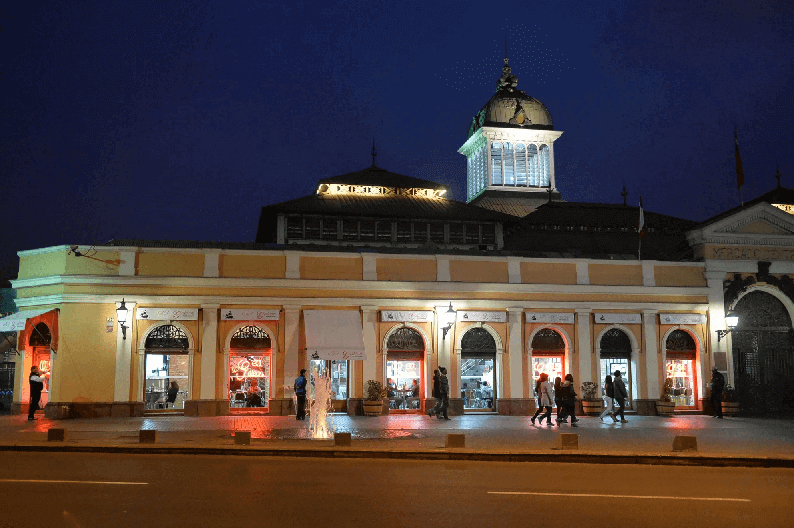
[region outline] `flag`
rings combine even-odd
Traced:
[[[644,213],[642,203],[642,198],[640,195],[639,206],[639,211],[638,226],[637,231],[640,237],[640,238],[644,238],[645,234],[645,230]]]
[[[738,143],[738,135],[737,128],[735,128],[735,156],[736,164],[737,182],[737,186],[740,190],[744,183],[744,176]]]

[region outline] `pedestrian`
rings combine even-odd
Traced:
[[[554,384],[554,402],[557,410],[557,414],[556,419],[557,423],[567,423],[564,406],[562,400],[562,387],[561,389],[562,377],[556,376]]]
[[[724,376],[720,373],[716,367],[712,368],[711,391],[711,395],[710,399],[714,412],[713,416],[721,419],[723,418],[722,407],[722,394],[725,384]]]
[[[618,409],[613,414],[617,423],[617,415],[620,415],[620,421],[624,423],[629,422],[625,418],[624,412],[626,399],[628,398],[628,394],[624,382],[622,378],[622,374],[620,370],[616,370],[614,373],[614,379],[613,383],[614,389],[614,398],[618,404]]]
[[[571,422],[571,427],[578,427],[575,423],[579,421],[575,416],[575,412],[576,392],[575,392],[573,376],[569,373],[565,377],[560,386],[562,394],[561,397],[565,417],[570,416]],[[557,424],[564,423],[558,420]]]
[[[30,391],[30,402],[28,416],[28,420],[36,420],[35,412],[40,409],[39,405],[42,391],[44,387],[44,383],[47,378],[47,373],[40,370],[37,366],[33,366],[29,377]]]
[[[599,417],[603,423],[605,415],[610,415],[613,420],[613,423],[617,421],[614,412],[614,386],[611,374],[607,375],[604,382],[604,395],[605,407]]]
[[[539,409],[536,415],[542,410],[546,411],[542,414],[541,414],[538,420],[539,425],[542,425],[544,417],[547,421],[547,426],[551,426],[552,399],[552,385],[548,380],[548,374],[542,372],[538,380],[538,399]],[[534,425],[534,416],[532,422]]]
[[[531,418],[531,423],[534,425],[536,418],[544,411],[544,407],[542,403],[541,383],[548,380],[548,374],[544,373],[541,373],[538,378],[536,382],[535,388],[535,392],[537,400],[537,408],[535,413]]]
[[[441,390],[440,383],[440,372],[438,369],[434,369],[433,380],[432,396],[436,399],[436,403],[434,407],[428,411],[428,415],[431,417],[435,415],[441,407],[442,401],[440,394]]]
[[[449,396],[449,385],[447,375],[447,371],[445,367],[440,367],[440,389],[441,405],[439,409],[437,410],[436,415],[439,420],[442,419],[449,420],[448,414]]]
[[[297,407],[296,420],[305,420],[306,416],[305,406],[306,408],[306,392],[307,380],[305,376],[306,369],[301,369],[299,377],[296,378],[294,384],[294,389],[297,400]]]

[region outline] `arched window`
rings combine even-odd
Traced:
[[[176,326],[167,324],[156,327],[147,337],[144,346],[147,349],[189,349],[189,340],[187,335],[181,329]]]
[[[403,326],[394,331],[389,337],[387,341],[387,349],[389,352],[394,351],[425,351],[425,345],[421,335],[415,329]]]
[[[542,187],[548,187],[550,183],[550,158],[549,149],[548,145],[543,144],[540,148],[540,180],[539,185]]]
[[[513,144],[506,141],[503,145],[504,169],[504,184],[507,186],[515,186],[515,176],[514,157]]]
[[[251,325],[239,328],[232,336],[230,342],[230,348],[235,349],[267,349],[271,348],[271,340],[268,334],[258,327]]]
[[[619,356],[630,356],[632,347],[630,340],[627,334],[618,328],[611,328],[602,337],[600,346],[602,355],[607,354]]]
[[[666,349],[668,353],[672,353],[688,355],[691,354],[694,358],[697,348],[695,341],[689,333],[679,329],[672,332],[668,337],[666,343]]]
[[[538,351],[565,351],[565,344],[561,335],[555,330],[548,328],[544,328],[537,332],[532,341],[532,348],[533,352]]]
[[[461,340],[461,345],[462,353],[479,353],[483,352],[488,353],[496,353],[496,343],[493,337],[485,328],[475,327],[467,331]]]
[[[35,325],[35,326],[30,335],[28,344],[31,346],[50,346],[52,338],[49,327],[43,322]]]
[[[516,159],[516,186],[527,186],[527,171],[526,150],[526,146],[522,143],[518,143],[516,146],[515,161]]]
[[[492,179],[492,185],[503,185],[502,168],[502,144],[499,142],[493,142],[491,146]]]
[[[538,153],[537,145],[531,144],[527,148],[527,154],[528,162],[527,160],[528,174],[528,185],[534,187],[539,186],[539,176]]]

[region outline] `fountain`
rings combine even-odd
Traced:
[[[312,439],[328,439],[333,437],[334,431],[333,421],[329,413],[332,409],[332,399],[334,394],[331,388],[331,378],[324,373],[321,375],[319,371],[319,367],[313,365],[311,373],[313,381],[312,386],[312,397],[310,407],[310,413],[309,429]]]

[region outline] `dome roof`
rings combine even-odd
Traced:
[[[502,75],[497,82],[497,91],[490,100],[474,117],[469,129],[469,137],[477,130],[483,126],[513,127],[520,128],[553,130],[553,122],[549,111],[540,101],[515,88],[519,79],[511,73],[507,58],[505,58],[505,64],[502,70]]]

